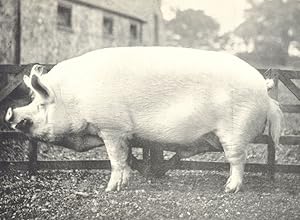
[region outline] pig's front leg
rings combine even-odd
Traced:
[[[116,190],[118,191],[124,186],[128,184],[131,170],[127,162],[129,148],[127,147],[126,140],[124,134],[122,134],[115,132],[105,131],[107,132],[101,132],[101,136],[105,144],[112,168],[111,175],[108,185],[106,189],[107,192]]]

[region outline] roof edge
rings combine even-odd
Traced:
[[[100,10],[113,14],[126,18],[127,18],[143,23],[147,23],[147,21],[136,16],[131,15],[107,8],[97,5],[87,2],[86,2],[82,0],[63,0],[69,2],[70,2],[87,7],[96,9]]]

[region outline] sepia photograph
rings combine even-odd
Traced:
[[[39,0],[0,0],[0,219],[60,219],[64,220],[99,219],[145,220],[156,219],[202,219],[271,220],[280,219],[295,220],[300,219],[300,0]]]

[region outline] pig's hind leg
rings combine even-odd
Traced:
[[[247,143],[242,142],[238,141],[238,137],[222,137],[221,135],[220,139],[221,143],[222,143],[226,158],[230,164],[230,175],[226,183],[225,188],[225,192],[237,192],[241,190],[244,171],[244,165],[246,161],[246,149]]]
[[[226,184],[225,189],[226,192],[237,192],[241,189],[244,172],[244,165],[246,161],[247,145],[259,134],[260,134],[265,125],[266,116],[265,115],[264,109],[259,108],[259,106],[254,103],[253,105],[243,106],[242,105],[232,109],[232,114],[219,123],[216,133],[223,147],[225,154],[226,158],[230,164],[230,176]]]
[[[106,189],[107,192],[116,190],[119,191],[124,186],[128,184],[131,170],[127,162],[129,149],[126,142],[127,138],[124,134],[117,132],[113,132],[110,131],[106,132],[101,132],[101,136],[105,144],[107,151],[111,164],[111,176],[108,185]]]
[[[224,118],[218,122],[216,133],[223,147],[225,154],[226,158],[230,164],[230,176],[226,184],[225,189],[226,192],[237,192],[241,189],[244,172],[244,165],[246,161],[247,145],[261,132],[265,119],[265,115],[263,109],[259,108],[254,102],[251,106],[249,103],[247,105],[243,104],[236,105],[229,108],[227,113]]]
[[[237,192],[241,190],[244,172],[244,165],[246,161],[246,147],[248,143],[244,138],[241,132],[235,129],[227,127],[227,128],[217,130],[217,133],[224,150],[226,158],[230,164],[230,175],[225,186],[225,192]]]

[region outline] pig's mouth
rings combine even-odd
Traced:
[[[15,129],[24,133],[29,134],[30,129],[33,123],[31,119],[24,118],[26,119],[23,119],[20,121],[15,125]]]
[[[60,136],[56,136],[52,135],[47,132],[45,132],[41,134],[36,134],[36,133],[31,131],[32,123],[32,121],[29,121],[25,119],[22,120],[16,124],[11,126],[13,130],[17,131],[15,132],[20,132],[22,133],[30,139],[33,139],[41,142],[48,143],[53,143],[58,141],[62,138]]]
[[[14,117],[13,111],[12,108],[8,108],[8,109],[5,116],[5,122],[7,123],[9,127],[17,131],[18,131],[22,132],[26,134],[29,133],[31,126],[32,128],[33,122],[32,120],[28,118],[24,118],[17,122],[16,121]]]

